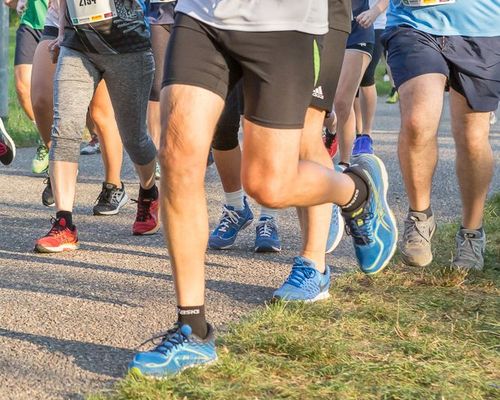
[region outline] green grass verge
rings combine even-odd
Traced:
[[[486,212],[485,226],[488,236],[485,271],[466,274],[448,269],[457,225],[449,224],[440,228],[434,241],[436,261],[428,268],[408,268],[395,259],[386,272],[372,279],[357,272],[337,278],[333,283],[330,300],[309,305],[279,304],[260,308],[244,319],[232,325],[217,338],[219,361],[207,369],[189,370],[174,378],[158,381],[128,376],[108,392],[90,396],[88,400],[249,399],[500,399],[499,323],[500,221],[500,192],[490,200]]]
[[[15,142],[18,147],[34,145],[39,139],[38,131],[35,126],[26,116],[19,104],[15,89],[13,65],[15,46],[15,28],[11,27],[10,29],[9,48],[9,57],[10,61],[9,68],[9,113],[8,117],[5,121],[7,130]]]

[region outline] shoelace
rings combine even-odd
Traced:
[[[95,203],[98,204],[102,203],[106,204],[117,203],[119,202],[120,190],[117,188],[113,188],[109,189],[107,188],[103,188],[96,200]]]
[[[141,222],[145,222],[152,218],[150,211],[150,208],[153,200],[149,199],[140,198],[136,200],[132,199],[133,202],[137,203],[138,206],[137,211],[137,216],[136,221]]]
[[[8,150],[8,148],[4,143],[0,142],[0,156],[2,156],[6,154],[7,154]]]
[[[141,347],[148,343],[155,345],[154,351],[160,352],[166,354],[173,349],[178,346],[188,341],[188,337],[184,335],[181,331],[180,327],[176,324],[173,328],[165,332],[160,333],[154,336],[140,344],[137,348]],[[159,341],[156,339],[160,339]]]
[[[43,161],[46,157],[48,153],[48,152],[47,148],[43,145],[39,145],[36,152],[36,159],[39,161]]]
[[[52,227],[48,233],[47,236],[57,236],[61,235],[65,228],[59,224],[59,220],[53,217],[51,217],[50,221],[52,225]]]
[[[227,232],[231,224],[235,224],[234,225],[238,224],[239,219],[239,215],[236,210],[231,210],[224,206],[223,211],[218,230],[221,232]]]
[[[355,218],[350,220],[348,224],[345,225],[346,234],[352,236],[356,244],[361,245],[365,245],[370,244],[373,240],[373,234],[372,225],[369,223],[372,218],[373,220],[373,214],[362,212],[359,216]],[[362,222],[360,225],[358,221]]]
[[[263,221],[260,221],[258,225],[257,226],[257,234],[262,237],[271,237],[274,230],[276,230],[276,226],[272,220],[273,219],[267,219]]]
[[[314,268],[302,266],[292,266],[292,270],[285,283],[289,284],[298,288],[301,288],[307,280],[314,276],[315,272]]]
[[[408,239],[405,240],[409,243],[420,243],[423,241],[429,242],[429,238],[427,238],[422,228],[420,228],[417,222],[421,222],[417,218],[410,216],[409,220],[405,220],[404,227],[404,237]]]

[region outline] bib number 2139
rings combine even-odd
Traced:
[[[79,25],[103,21],[113,18],[117,15],[114,0],[67,0],[68,8],[72,24],[75,25]]]

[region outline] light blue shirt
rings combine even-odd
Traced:
[[[394,26],[407,25],[424,32],[440,36],[456,36],[487,37],[500,36],[500,0],[456,0],[455,3],[421,7],[411,7],[403,5],[402,0],[391,0],[390,7],[387,13],[387,27]]]

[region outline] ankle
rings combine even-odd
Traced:
[[[140,198],[156,200],[158,197],[158,189],[155,183],[153,185],[151,188],[147,189],[145,189],[141,186],[139,190],[139,196]]]

